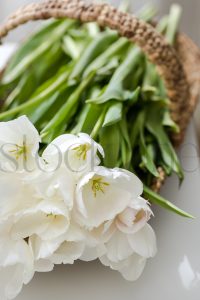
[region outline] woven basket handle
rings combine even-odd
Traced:
[[[160,74],[163,77],[168,94],[171,101],[170,107],[173,120],[178,123],[181,127],[185,126],[183,121],[187,106],[189,97],[189,89],[183,67],[177,56],[175,49],[167,43],[162,35],[161,35],[150,25],[130,14],[122,12],[113,7],[108,4],[87,4],[83,1],[75,0],[50,0],[46,2],[30,4],[20,9],[9,18],[5,24],[0,27],[0,38],[4,37],[12,30],[20,25],[29,21],[53,18],[64,18],[66,17],[79,20],[83,22],[88,22],[95,21],[100,25],[104,27],[106,26],[117,31],[122,36],[126,37],[137,44],[157,67]]]

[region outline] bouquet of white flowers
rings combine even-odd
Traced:
[[[181,117],[179,112],[185,108],[184,103],[174,104],[180,93],[185,100],[188,96],[188,84],[182,67],[172,46],[175,40],[180,11],[179,6],[173,6],[168,17],[163,18],[156,26],[156,30],[145,22],[151,22],[155,12],[150,6],[139,13],[141,21],[121,11],[116,10],[105,4],[89,5],[76,1],[59,0],[29,6],[12,17],[8,23],[0,29],[0,37],[5,36],[9,30],[29,20],[54,17],[63,19],[52,21],[22,44],[13,56],[5,70],[0,82],[0,95],[2,102],[0,116],[0,273],[3,280],[0,284],[0,299],[12,299],[19,293],[23,285],[28,283],[36,272],[44,272],[51,271],[55,264],[72,264],[76,260],[90,261],[98,259],[106,266],[119,271],[126,280],[135,280],[141,275],[147,259],[156,255],[156,240],[154,232],[148,222],[153,214],[149,204],[154,203],[185,217],[193,217],[162,197],[157,193],[166,175],[171,175],[174,171],[183,181],[183,172],[170,138],[182,136],[192,110],[185,110]],[[152,62],[157,63],[164,74],[165,84],[158,74],[155,66]],[[69,18],[78,19],[82,21],[98,21],[87,24]],[[155,46],[150,37],[162,51],[153,51]],[[140,48],[129,40],[125,37],[134,40],[139,44]],[[120,37],[116,30],[119,26],[120,32],[124,37]],[[104,28],[100,25],[109,25],[112,29]],[[149,55],[151,63],[141,48]],[[197,81],[193,80],[195,92]],[[163,41],[164,34],[168,42]],[[144,37],[149,38],[146,44]],[[194,105],[194,94],[192,100]]]
[[[22,284],[30,281],[35,271],[49,271],[53,269],[54,264],[71,264],[78,259],[89,261],[99,258],[102,263],[120,271],[127,280],[134,280],[139,277],[145,265],[146,259],[155,255],[156,251],[156,242],[153,230],[147,223],[152,213],[147,201],[142,198],[143,188],[142,182],[132,173],[126,170],[118,168],[110,169],[99,165],[100,161],[98,153],[104,156],[103,148],[88,135],[83,133],[77,135],[65,134],[58,137],[48,145],[40,157],[38,153],[40,137],[36,129],[26,117],[22,116],[16,120],[0,123],[0,138],[4,159],[1,168],[1,175],[0,190],[3,198],[1,202],[0,239],[0,258],[1,266],[0,271],[5,279],[5,290],[7,298],[13,298],[21,290]]]

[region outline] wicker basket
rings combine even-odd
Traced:
[[[136,43],[145,53],[148,57],[157,67],[159,73],[164,80],[168,95],[171,101],[170,106],[171,115],[173,119],[180,127],[180,133],[173,136],[172,139],[174,146],[178,146],[182,141],[188,124],[195,107],[200,91],[200,52],[198,48],[188,37],[183,34],[178,34],[176,42],[176,48],[174,48],[167,43],[164,37],[157,32],[152,26],[137,18],[133,15],[119,11],[108,4],[87,4],[83,1],[75,0],[50,0],[46,2],[31,4],[20,9],[9,18],[0,28],[0,38],[4,37],[12,30],[20,25],[29,22],[27,21],[41,20],[53,18],[67,18],[77,19],[83,22],[88,22],[95,21],[102,27],[108,27],[117,31],[122,36],[126,37],[131,41]],[[153,183],[153,190],[158,191],[166,178],[163,170],[159,167],[160,178],[156,178]]]

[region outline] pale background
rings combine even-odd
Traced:
[[[186,177],[181,189],[178,188],[178,183],[176,178],[170,178],[163,189],[162,193],[170,200],[195,215],[197,219],[193,221],[184,219],[158,208],[154,209],[156,217],[152,223],[157,235],[158,241],[158,255],[153,259],[149,261],[142,277],[135,283],[130,283],[123,280],[119,274],[101,266],[98,262],[88,263],[82,263],[78,262],[71,266],[62,266],[56,267],[55,271],[45,274],[37,274],[34,279],[23,291],[17,298],[17,300],[80,300],[86,300],[90,299],[101,300],[119,300],[123,299],[130,300],[162,300],[174,299],[189,300],[199,300],[200,290],[200,236],[199,232],[200,224],[200,203],[199,199],[200,189],[200,164],[197,139],[200,134],[196,129],[200,128],[200,124],[199,119],[200,113],[196,112],[196,122],[192,121],[180,155],[184,166]],[[200,20],[199,16],[200,10],[200,0],[181,0],[175,1],[182,5],[184,13],[182,18],[181,29],[191,36],[200,47],[200,29],[199,31]],[[0,0],[0,23],[11,12],[20,6],[30,2],[26,0]],[[152,0],[152,2],[157,3],[161,14],[166,13],[172,0]],[[17,31],[9,37],[10,41],[17,41],[24,36],[25,29]],[[131,0],[133,12],[149,0]],[[25,28],[29,30],[36,26],[34,23]],[[119,0],[109,2],[117,4]]]

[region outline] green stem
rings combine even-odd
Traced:
[[[159,22],[156,27],[156,30],[160,33],[164,34],[167,28],[169,22],[169,18],[168,15],[166,16],[164,16]]]
[[[144,196],[151,201],[151,202],[156,204],[162,207],[179,215],[184,217],[194,219],[194,216],[191,215],[175,206],[175,205],[158,194],[154,192],[149,188],[145,186],[144,187]]]
[[[66,23],[64,23],[50,33],[50,38],[45,41],[41,44],[34,50],[24,57],[14,69],[3,77],[2,82],[4,84],[6,84],[12,82],[17,79],[20,75],[22,75],[25,70],[35,61],[45,53],[54,45],[56,41],[60,39],[65,32],[74,24],[74,20],[70,20]]]
[[[4,112],[0,114],[0,120],[11,117],[16,114],[22,111],[23,110],[33,108],[43,102],[44,98],[49,97],[52,93],[58,89],[66,82],[68,78],[70,73],[69,70],[66,70],[70,67],[67,66],[67,68],[65,66],[65,69],[63,68],[65,70],[51,86],[38,95],[37,95],[28,101],[10,110]]]
[[[157,13],[157,9],[152,4],[148,4],[146,5],[140,10],[138,14],[139,18],[145,21],[145,22],[149,22],[154,18]]]
[[[90,135],[92,139],[96,139],[97,135],[98,135],[99,131],[102,127],[105,117],[105,115],[107,111],[107,106],[106,106],[100,115]]]
[[[91,71],[95,71],[98,70],[104,66],[111,58],[119,53],[125,46],[129,44],[129,41],[125,38],[120,38],[114,43],[104,52],[97,57],[86,69],[83,75],[85,78]]]
[[[67,121],[74,113],[74,108],[80,99],[81,95],[92,80],[95,74],[93,73],[92,73],[85,79],[84,79],[78,87],[71,95],[67,101],[60,109],[56,114],[53,119],[49,122],[43,130],[42,129],[41,136],[43,137],[47,136],[51,130],[52,130],[58,126],[64,121],[66,120],[67,123]]]
[[[115,85],[121,83],[130,73],[135,67],[138,63],[143,54],[142,54],[141,50],[137,47],[133,47],[129,53],[127,57],[123,62],[117,69],[112,77],[110,81],[109,86]]]
[[[84,51],[83,54],[77,62],[75,67],[70,77],[71,78],[79,78],[90,63],[108,47],[110,46],[110,44],[117,40],[118,37],[116,32],[111,31],[107,32],[106,31],[101,33],[94,39],[92,41],[89,45]],[[92,72],[88,72],[87,75],[91,73]]]
[[[175,4],[171,7],[170,11],[168,23],[168,29],[167,27],[166,37],[167,41],[171,44],[174,44],[176,36],[177,30],[181,15],[182,11],[181,7],[179,5]]]

